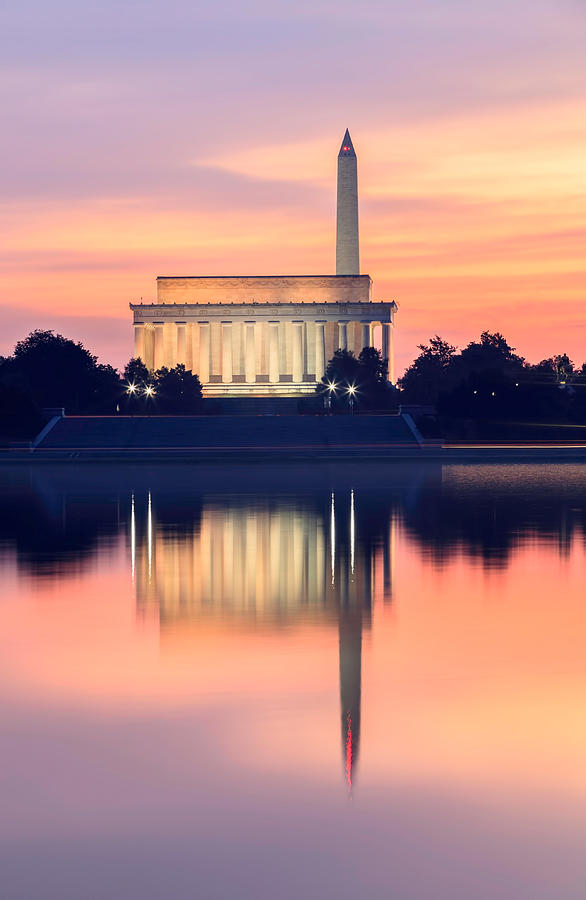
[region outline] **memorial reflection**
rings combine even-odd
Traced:
[[[367,502],[363,507],[352,488],[302,502],[289,498],[203,498],[190,528],[165,521],[152,494],[132,496],[129,529],[130,565],[136,588],[137,611],[140,616],[159,619],[161,630],[175,628],[194,620],[212,618],[226,628],[244,624],[272,628],[316,621],[329,623],[338,629],[342,748],[345,774],[350,791],[356,770],[360,742],[362,633],[370,628],[373,603],[392,601],[392,561],[396,517],[387,515],[379,520],[383,530],[374,529]]]
[[[118,534],[129,533],[130,497],[143,504],[135,524],[137,553],[142,544],[141,529],[146,524],[144,505],[150,489],[155,515],[157,544],[150,552],[175,552],[162,545],[161,536],[197,534],[199,517],[206,508],[203,540],[213,527],[215,554],[225,540],[241,563],[234,576],[223,572],[214,574],[214,598],[223,593],[222,603],[242,604],[247,596],[255,599],[257,612],[271,609],[274,617],[296,597],[300,597],[298,569],[291,562],[312,549],[314,567],[324,561],[316,541],[330,544],[328,534],[331,491],[336,495],[336,521],[345,501],[347,520],[337,535],[342,545],[349,534],[349,490],[354,487],[362,546],[382,541],[393,517],[426,556],[439,565],[462,553],[489,566],[504,566],[521,543],[537,539],[555,543],[563,557],[574,539],[586,534],[586,479],[581,465],[361,466],[314,468],[287,466],[198,470],[177,467],[135,468],[126,466],[0,467],[0,550],[14,552],[19,569],[38,577],[65,576],[89,563],[98,552],[114,548]],[[282,563],[294,574],[281,582],[275,602],[276,576],[261,570],[258,583],[252,560],[262,555],[262,542],[253,551],[246,516],[282,509],[292,497],[291,516],[318,513],[323,530],[312,543],[290,524],[292,539],[282,549],[289,561]],[[245,535],[230,539],[230,523],[225,524],[226,533],[218,537],[218,512],[226,502],[230,505],[232,520]],[[254,593],[242,581],[246,570],[248,582],[254,581]],[[238,499],[244,488],[248,491],[246,504]],[[389,566],[385,559],[382,578],[388,578]],[[276,525],[270,538],[276,542]]]
[[[462,553],[488,567],[506,565],[521,544],[537,540],[549,543],[564,557],[575,539],[583,539],[586,527],[586,483],[583,466],[361,466],[303,467],[292,464],[286,467],[151,467],[107,466],[0,468],[0,547],[25,573],[61,581],[102,553],[128,554],[129,572],[135,585],[137,616],[157,620],[163,633],[203,619],[231,629],[291,627],[298,623],[327,625],[338,630],[341,734],[344,769],[350,788],[355,775],[360,743],[362,643],[371,626],[373,606],[393,599],[393,556],[399,532],[403,551],[415,548],[434,565],[441,565]],[[400,602],[409,603],[408,581]]]

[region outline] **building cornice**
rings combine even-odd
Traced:
[[[223,281],[227,282],[240,281],[289,281],[293,280],[297,281],[318,279],[329,280],[367,279],[372,283],[372,279],[368,274],[348,275],[324,274],[300,275],[288,274],[290,275],[208,275],[204,276],[182,275],[160,275],[156,276],[156,280],[177,280],[200,281]]]
[[[391,321],[394,311],[398,308],[395,301],[322,302],[318,301],[288,302],[208,302],[194,304],[176,303],[130,303],[129,307],[135,313],[135,322],[148,321],[154,318],[174,321],[179,318],[194,320],[202,319],[214,314],[225,318],[228,314],[236,318],[250,318],[252,309],[256,319],[278,318],[287,320],[297,318],[312,320],[317,316],[331,320],[340,318],[352,320],[362,319]]]

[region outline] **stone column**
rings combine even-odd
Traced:
[[[158,323],[154,325],[154,368],[157,369],[161,368],[164,364],[163,323]]]
[[[177,342],[176,365],[181,364],[186,365],[186,323],[176,323],[177,331]]]
[[[185,362],[186,371],[193,371],[193,350],[192,327],[191,323],[186,323],[185,328],[186,339]]]
[[[150,324],[144,328],[144,351],[145,355],[143,360],[148,370],[151,371],[154,369],[154,327]]]
[[[207,322],[203,322],[199,324],[199,377],[202,385],[210,382],[210,353],[211,349],[210,332],[210,324]]]
[[[222,325],[220,321],[211,319],[209,327],[210,327],[210,381],[219,378],[221,381],[222,371]]]
[[[338,343],[339,349],[346,350],[347,348],[347,322],[338,322]]]
[[[323,376],[325,371],[325,338],[324,321],[318,321],[315,323],[316,333],[316,347],[315,351],[316,363],[315,367],[316,369],[315,376],[317,381],[319,382]]]
[[[294,383],[301,383],[303,379],[303,322],[292,322],[292,379]]]
[[[395,373],[394,350],[394,326],[392,323],[387,326],[388,330],[388,375],[389,381],[393,384],[395,384]]]
[[[191,344],[191,371],[201,377],[200,368],[200,326],[196,323],[192,323],[188,329],[188,339]]]
[[[175,367],[177,363],[177,326],[175,322],[167,322],[163,327],[164,357],[164,365],[170,369]]]
[[[369,322],[361,321],[361,341],[362,345],[361,350],[365,347],[372,346],[371,339],[371,331]]]
[[[233,379],[233,363],[232,340],[232,326],[231,322],[222,322],[222,363],[221,367],[223,383],[232,383]]]
[[[278,334],[279,322],[268,322],[269,346],[269,383],[278,383],[280,378],[279,365],[279,349]]]
[[[145,363],[145,331],[144,324],[134,323],[134,357],[138,359],[139,358]]]
[[[391,359],[391,351],[392,347],[391,340],[391,325],[388,323],[381,323],[382,333],[382,357],[389,360],[389,379],[392,380],[390,375],[392,366]]]
[[[239,376],[244,376],[244,370],[245,355],[244,344],[244,336],[242,324],[240,321],[233,323],[232,332],[232,355],[233,359],[232,368],[232,382],[239,380]]]
[[[244,357],[245,383],[256,383],[256,362],[255,345],[254,322],[249,321],[244,323]]]

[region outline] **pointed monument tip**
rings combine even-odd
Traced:
[[[356,155],[348,129],[346,129],[340,149],[339,153],[339,157],[356,157]]]

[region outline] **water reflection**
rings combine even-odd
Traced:
[[[252,516],[262,509],[263,498],[280,502],[278,518],[291,501],[298,517],[319,515],[321,540],[328,545],[328,575],[335,583],[338,545],[349,542],[349,566],[352,571],[357,540],[364,546],[385,545],[393,517],[419,547],[438,564],[462,553],[489,566],[504,565],[520,543],[538,538],[557,544],[561,555],[566,555],[574,537],[586,533],[586,479],[581,465],[533,466],[416,466],[307,468],[291,466],[247,470],[215,468],[207,469],[106,466],[13,468],[0,467],[0,549],[14,549],[20,568],[39,578],[78,570],[98,552],[113,545],[118,534],[131,532],[132,558],[136,555],[138,536],[132,529],[132,499],[156,506],[157,528],[169,534],[196,528],[203,507],[219,509],[236,496],[242,512],[235,527],[246,532],[246,503]],[[288,604],[299,586],[297,574],[291,580],[283,579],[275,598],[276,582],[268,577],[263,596],[275,611]],[[156,542],[152,517],[145,522],[147,555],[152,568]],[[314,545],[315,565],[322,564],[322,552]],[[250,545],[241,563],[250,567]],[[338,516],[336,504],[345,503],[343,517]],[[296,544],[287,548],[287,554],[300,552]],[[243,552],[238,537],[233,551]],[[288,556],[283,565],[294,567]],[[297,532],[295,540],[308,541]],[[231,594],[226,583],[226,603]]]
[[[236,623],[253,623],[257,626],[293,625],[296,621],[325,622],[337,626],[339,637],[339,658],[342,746],[346,780],[350,791],[356,771],[360,741],[362,632],[370,627],[373,602],[390,602],[392,595],[392,559],[395,518],[381,519],[384,531],[374,533],[368,504],[363,511],[353,489],[332,491],[328,503],[323,498],[301,501],[288,497],[203,497],[192,507],[193,519],[178,524],[166,522],[149,490],[144,497],[132,495],[129,531],[130,554],[138,614],[149,621],[155,616],[163,629],[180,627],[184,621],[213,618],[229,629]]]
[[[6,896],[83,897],[92,883],[107,897],[278,896],[289,900],[326,891],[339,897],[504,898],[582,898],[586,731],[581,725],[586,689],[583,535],[586,492],[582,467],[332,467],[51,467],[0,469],[2,700],[0,786],[6,811],[0,823],[0,859]]]
[[[430,554],[437,564],[449,561],[455,554],[462,553],[489,566],[506,566],[513,551],[527,541],[541,539],[557,545],[561,556],[567,555],[574,536],[582,539],[586,531],[586,470],[580,464],[551,466],[530,465],[508,466],[447,466],[443,468],[441,484],[437,490],[418,491],[414,504],[406,504],[402,510],[405,527],[426,553]]]
[[[392,601],[392,562],[397,528],[402,528],[438,566],[459,552],[483,559],[486,565],[505,565],[515,545],[537,537],[556,543],[560,556],[567,554],[575,533],[583,536],[586,522],[586,483],[581,466],[497,466],[393,467],[367,470],[332,468],[310,475],[305,469],[209,470],[103,467],[7,469],[0,471],[0,545],[14,547],[20,567],[39,577],[76,571],[100,551],[114,547],[117,535],[124,535],[128,543],[131,578],[135,584],[137,616],[157,620],[162,631],[204,617],[229,628],[240,623],[278,627],[301,622],[327,622],[338,629],[342,755],[349,790],[355,776],[360,746],[362,637],[371,628],[373,604]]]

